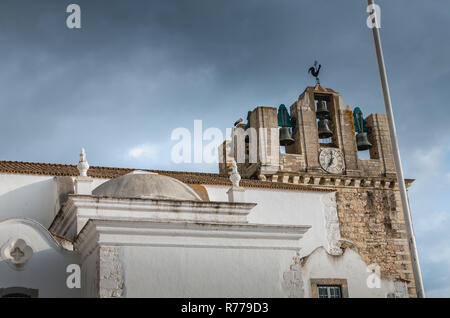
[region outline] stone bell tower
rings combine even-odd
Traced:
[[[294,144],[287,147],[282,166],[285,172],[292,171],[289,162],[298,161],[299,169],[312,174],[322,174],[326,172],[320,164],[318,154],[321,149],[333,149],[340,152],[344,160],[343,168],[340,174],[347,176],[365,176],[370,177],[395,176],[395,168],[386,116],[382,114],[375,114],[367,117],[367,125],[369,129],[369,142],[373,145],[370,149],[370,159],[359,159],[355,135],[355,129],[352,110],[350,106],[345,103],[341,95],[331,89],[325,89],[318,83],[315,87],[308,87],[294,104],[290,108],[292,117],[297,119],[297,124],[293,130]],[[332,132],[332,137],[327,140],[323,141],[318,138],[319,134],[317,122],[317,107],[319,101],[323,101],[329,113],[329,128]]]
[[[377,264],[381,269],[381,277],[392,280],[399,284],[404,284],[410,296],[415,298],[416,294],[410,254],[397,179],[386,114],[372,114],[364,118],[349,106],[338,92],[318,84],[313,87],[308,87],[289,108],[289,121],[280,121],[280,112],[284,106],[279,108],[258,106],[247,114],[247,124],[240,124],[235,128],[232,141],[225,141],[219,149],[221,162],[219,168],[221,174],[229,174],[232,160],[236,160],[239,172],[245,178],[258,179],[262,181],[279,182],[306,187],[313,191],[323,188],[336,190],[336,199],[340,228],[340,234],[343,239],[342,246],[356,249],[367,264]],[[360,158],[358,149],[369,149],[370,159]],[[405,180],[408,188],[414,180]],[[284,124],[284,132],[280,133]]]
[[[220,150],[223,158],[236,159],[241,175],[256,178],[263,180],[281,179],[293,181],[304,175],[316,179],[322,176],[327,179],[348,179],[352,177],[363,177],[375,180],[381,177],[388,177],[395,183],[395,168],[386,114],[372,114],[365,119],[369,133],[367,134],[370,145],[370,159],[359,159],[352,108],[346,104],[340,94],[318,84],[314,87],[308,87],[290,107],[290,116],[292,120],[292,133],[293,143],[284,147],[284,151],[280,151],[280,135],[278,129],[277,109],[273,107],[267,107],[259,106],[249,113],[247,125],[242,124],[235,130],[241,130],[244,134],[236,134],[233,141],[232,145],[227,141]],[[342,159],[342,170],[330,172],[320,164],[320,153],[324,150],[330,150]],[[331,137],[326,139],[319,139],[320,131],[317,110],[321,101],[328,111],[328,123],[327,127],[330,131]],[[223,161],[219,168],[222,174],[228,174],[230,164]],[[238,161],[238,155],[246,159]],[[256,160],[250,160],[251,153]]]

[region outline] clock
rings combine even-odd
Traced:
[[[320,150],[319,155],[319,162],[323,170],[324,170],[329,173],[336,174],[342,173],[344,169],[345,165],[343,156],[341,152],[335,149],[325,148],[324,148]]]

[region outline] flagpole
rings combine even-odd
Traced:
[[[384,98],[384,102],[388,121],[396,170],[398,182],[407,233],[415,282],[415,286],[417,293],[417,297],[421,298],[425,297],[418,255],[412,222],[411,215],[403,173],[395,125],[388,82],[387,77],[379,29],[378,21],[376,21],[372,28],[373,35],[381,83]],[[374,0],[368,0],[368,5],[373,7],[375,5]]]

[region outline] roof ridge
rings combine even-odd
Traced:
[[[140,170],[145,171],[166,173],[175,174],[190,174],[210,176],[220,176],[227,177],[226,175],[222,175],[218,173],[206,172],[185,171],[167,170],[152,169],[138,168],[111,167],[105,166],[90,166],[89,170],[94,169],[116,170],[121,171],[129,171]],[[49,167],[56,167],[54,166],[62,167],[66,167],[77,168],[77,164],[70,164],[52,163],[40,162],[22,161],[0,160],[0,171],[3,171],[2,164],[17,164],[38,166],[41,165]]]
[[[15,161],[0,161],[0,173],[25,174],[52,176],[63,176],[74,177],[80,175],[76,165]],[[213,173],[178,171],[139,169],[144,171],[156,172],[162,175],[167,175],[187,184],[229,185],[232,185],[228,175]],[[266,181],[250,178],[241,178],[241,185],[246,187],[267,188],[278,189],[328,192],[333,190],[325,188],[320,188],[308,185]],[[94,178],[107,179],[112,179],[123,175],[134,170],[139,170],[132,168],[119,168],[96,166],[91,166],[88,171],[87,175]]]

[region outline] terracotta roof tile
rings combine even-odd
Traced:
[[[78,176],[79,173],[76,165],[53,164],[47,163],[37,163],[13,161],[0,161],[0,173],[21,174],[43,175],[52,176]],[[187,172],[142,169],[142,170],[154,172],[162,175],[166,175],[177,179],[187,184],[223,185],[231,185],[229,176],[211,173]],[[243,178],[240,183],[243,187],[251,187],[296,190],[311,191],[324,191],[328,192],[333,190],[323,188],[294,184],[271,182],[252,179],[247,179]],[[88,176],[96,178],[112,179],[126,174],[137,169],[123,168],[116,168],[91,166],[88,171]]]

